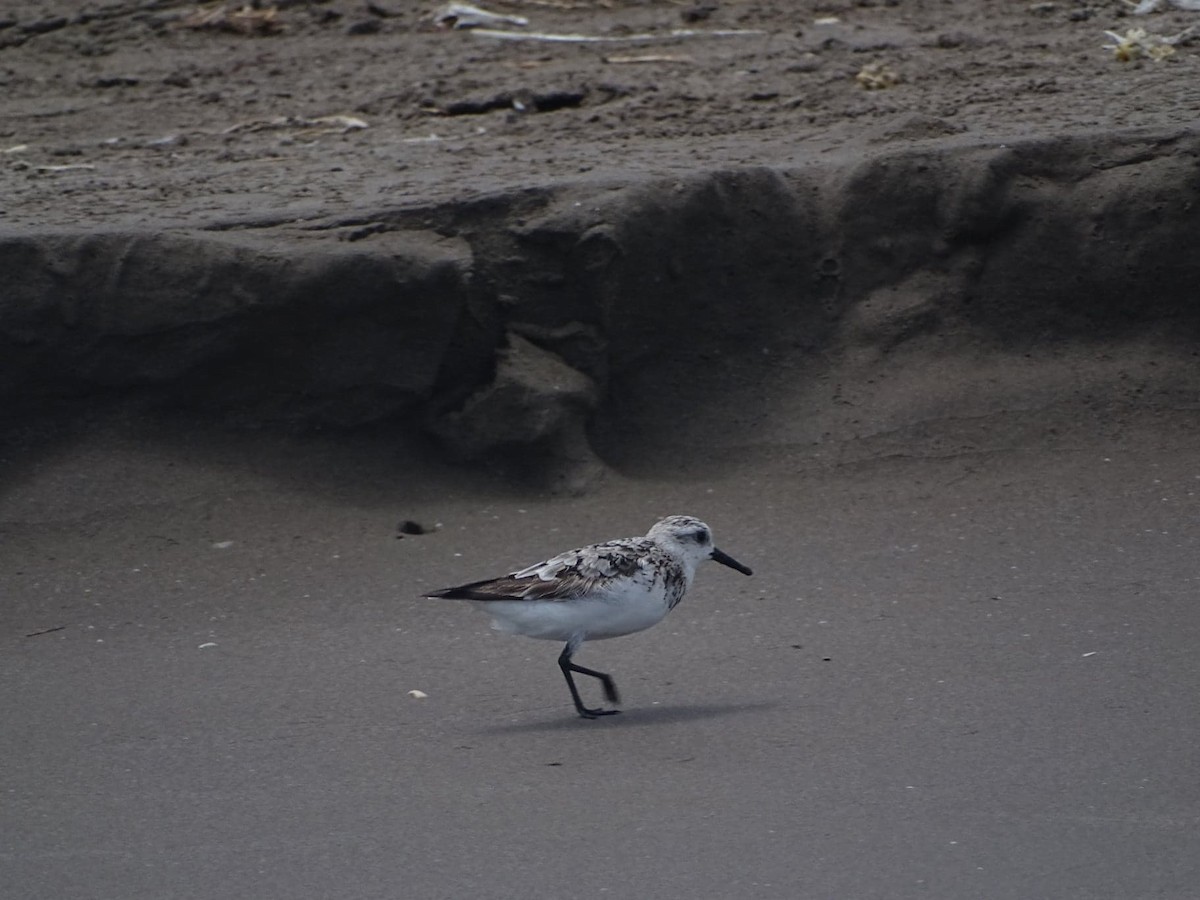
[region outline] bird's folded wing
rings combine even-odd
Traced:
[[[588,579],[568,576],[552,581],[542,581],[528,577],[522,578],[509,575],[499,578],[486,580],[432,592],[424,596],[435,598],[458,599],[485,601],[510,600],[568,600],[587,595],[590,591]]]
[[[596,545],[567,552],[499,578],[485,580],[432,592],[426,596],[433,598],[480,600],[569,600],[603,593],[607,582],[615,578],[631,576],[638,572],[646,549],[628,541]]]

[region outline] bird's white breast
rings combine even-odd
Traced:
[[[665,581],[654,568],[641,570],[633,576],[615,578],[589,596],[565,600],[499,600],[486,602],[486,606],[493,619],[493,627],[501,631],[545,639],[566,641],[571,639],[594,640],[621,636],[646,629],[660,622],[670,609]]]

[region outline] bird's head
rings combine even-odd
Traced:
[[[654,525],[647,534],[648,539],[653,540],[690,563],[689,569],[701,560],[711,559],[736,570],[748,576],[752,575],[752,571],[714,546],[712,532],[708,525],[697,518],[681,515],[673,515],[661,520]]]

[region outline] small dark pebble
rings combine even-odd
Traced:
[[[831,658],[829,657],[822,657],[823,661],[831,661]]]
[[[401,14],[393,9],[382,4],[368,0],[366,8],[369,13],[380,18],[392,18]]]
[[[545,112],[554,111],[565,108],[572,108],[580,106],[586,97],[586,91],[580,90],[553,90],[532,95],[531,99],[534,107],[539,112]]]
[[[374,34],[380,32],[382,28],[382,24],[380,20],[376,19],[369,19],[353,22],[346,26],[345,33],[352,36]]]
[[[411,520],[402,520],[397,527],[398,532],[402,535],[423,535],[428,533],[428,530],[418,522]]]
[[[706,20],[716,11],[717,6],[713,4],[699,4],[697,5],[680,11],[680,17],[686,23],[692,24]]]

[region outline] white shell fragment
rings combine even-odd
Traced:
[[[461,3],[449,3],[434,16],[434,20],[437,25],[444,28],[463,29],[509,26],[526,27],[529,23],[525,17],[495,13],[479,7]]]

